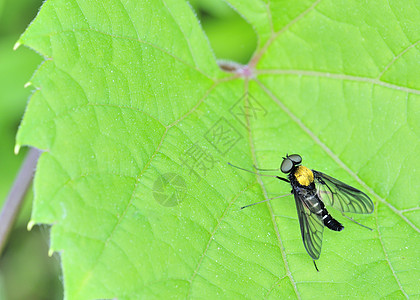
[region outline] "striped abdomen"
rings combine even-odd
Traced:
[[[314,193],[309,192],[308,194],[313,194],[311,195],[306,195],[305,200],[304,200],[306,205],[310,210],[313,214],[314,213],[319,216],[325,226],[332,230],[336,231],[340,231],[345,228],[344,227],[343,225],[336,220],[330,215],[322,201],[323,200],[320,200],[318,196]]]
[[[322,210],[321,214],[321,218],[325,226],[332,230],[336,231],[340,231],[345,228],[344,227],[341,223],[334,219],[328,212],[325,207]],[[323,204],[322,205],[323,207]]]

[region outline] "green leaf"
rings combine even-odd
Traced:
[[[13,51],[13,45],[16,41],[17,36],[7,35],[9,36],[2,36],[0,40],[0,64],[1,68],[0,77],[0,135],[1,139],[0,146],[0,155],[1,159],[0,164],[0,207],[6,198],[14,179],[13,177],[17,174],[20,165],[24,156],[23,154],[18,156],[14,155],[13,151],[15,140],[16,131],[29,96],[30,90],[24,90],[23,87],[28,78],[36,67],[41,61],[39,56],[29,49],[22,48],[17,51]],[[26,215],[29,219],[30,211],[29,206]]]
[[[183,1],[68,1],[50,0],[45,3],[37,18],[19,40],[47,58],[31,80],[37,90],[31,98],[16,142],[46,149],[39,162],[35,180],[35,196],[32,223],[52,223],[51,250],[61,252],[65,291],[67,298],[226,298],[315,298],[324,297],[402,298],[419,295],[419,191],[417,184],[420,167],[419,149],[420,93],[419,60],[420,20],[418,1],[318,1],[280,2],[231,1],[232,6],[255,28],[259,41],[258,48],[248,66],[229,74],[219,70],[206,39],[191,9]],[[352,216],[374,231],[369,231],[346,220],[336,211],[329,209],[347,228],[342,232],[325,231],[322,254],[316,272],[302,244],[294,200],[290,197],[241,210],[240,206],[290,192],[290,186],[273,178],[263,178],[229,167],[227,161],[248,168],[255,164],[264,168],[277,168],[286,153],[300,153],[308,167],[322,171],[366,191],[375,201],[375,213]]]

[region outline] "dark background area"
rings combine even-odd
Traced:
[[[34,87],[24,88],[24,84],[29,81],[33,73],[42,62],[42,58],[33,51],[23,46],[13,52],[13,46],[25,29],[35,17],[43,1],[39,0],[0,0],[0,206],[2,206],[12,185],[14,179],[25,156],[26,150],[24,146],[18,155],[14,155],[15,136],[27,102]],[[0,259],[0,299],[61,299],[63,295],[59,256],[56,254],[51,257],[48,256],[48,225],[36,226],[30,231],[27,230],[27,224],[30,218],[32,199],[32,193],[29,191],[7,245]],[[239,16],[234,10],[221,0],[194,0],[189,2],[194,9],[208,38],[217,59],[223,59],[232,60],[243,64],[247,63],[256,47],[257,41],[256,36],[250,25]]]

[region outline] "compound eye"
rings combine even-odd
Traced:
[[[293,167],[293,163],[289,158],[285,158],[282,163],[281,166],[281,171],[284,173],[289,173]]]
[[[302,161],[302,159],[300,155],[296,154],[291,154],[293,155],[288,156],[288,160],[289,159],[295,164],[300,164]]]

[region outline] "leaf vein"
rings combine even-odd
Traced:
[[[309,13],[314,10],[317,5],[321,2],[321,0],[317,0],[307,9],[299,15],[294,19],[292,20],[277,32],[273,32],[273,33],[269,39],[259,52],[253,57],[249,63],[250,68],[254,68],[257,64],[263,55],[278,36],[279,36],[285,32],[292,26],[299,21]]]
[[[376,217],[375,219],[376,221],[376,228],[378,233],[378,237],[385,256],[386,261],[390,268],[393,275],[401,291],[405,296],[407,299],[409,298],[402,286],[392,265],[388,256],[386,249],[382,240],[382,237],[378,222],[378,214],[379,206],[378,206],[375,213]]]
[[[233,197],[232,198],[227,207],[219,218],[218,217],[217,223],[210,235],[210,237],[205,249],[199,261],[195,270],[194,271],[190,280],[187,280],[190,282],[190,286],[188,290],[186,298],[188,299],[191,298],[191,293],[194,279],[195,279],[198,274],[200,268],[208,250],[213,240],[217,230],[218,230],[223,219],[224,219],[228,212],[231,207],[238,197],[254,185],[256,183],[251,183],[253,184],[250,184]]]
[[[275,215],[272,208],[270,201],[269,200],[266,204],[271,217],[271,220],[276,233],[279,249],[281,253],[285,266],[286,274],[290,279],[295,292],[298,299],[302,299],[298,290],[296,282],[294,279],[289,266],[281,237],[279,231],[277,224]],[[245,116],[247,124],[248,137],[250,149],[252,157],[253,164],[257,166],[259,165],[256,159],[255,147],[254,144],[251,132],[249,114],[245,112]],[[268,198],[268,194],[264,184],[260,176],[257,176],[257,180],[261,188],[266,199]],[[247,79],[245,82],[245,89],[247,93],[248,91],[249,82]],[[245,109],[246,111],[248,106],[247,103],[248,98],[246,98]]]
[[[255,70],[256,75],[291,75],[313,77],[328,78],[340,80],[344,80],[369,83],[397,90],[404,92],[409,93],[420,95],[420,90],[414,89],[393,84],[381,81],[375,78],[362,77],[350,75],[341,74],[325,72],[318,71],[296,70],[278,70],[275,69],[271,70]]]
[[[141,43],[150,46],[163,53],[173,58],[187,67],[198,72],[204,76],[209,79],[215,79],[210,77],[201,70],[196,67],[191,65],[177,56],[167,51],[159,46],[148,41],[143,40],[130,37],[113,34],[104,32],[100,30],[93,28],[78,28],[76,29],[70,29],[48,33],[44,36],[48,36],[51,39],[55,35],[59,35],[63,33],[70,32],[82,32],[86,31],[87,32],[91,31],[113,38],[132,41]]]
[[[152,155],[149,160],[136,178],[136,182],[129,200],[124,210],[114,227],[111,231],[108,237],[104,243],[102,248],[99,252],[98,256],[93,264],[92,270],[94,269],[103,253],[106,247],[112,238],[114,233],[121,223],[125,216],[134,198],[135,190],[136,192],[141,177],[150,165],[156,155],[159,151],[167,134],[168,130],[167,128],[162,135],[160,142],[155,151]],[[89,271],[85,276],[86,277],[82,280],[82,284],[79,286],[79,290],[78,294],[82,290],[91,274]]]
[[[187,39],[185,32],[184,32],[179,24],[175,18],[173,14],[167,5],[165,0],[162,0],[163,5],[165,6],[168,11],[170,15],[174,21],[178,26],[178,28],[181,32],[184,37],[186,42],[188,46],[189,51],[192,59],[194,62],[196,66],[197,64],[195,57],[194,57],[191,45],[189,39]]]
[[[379,80],[390,67],[400,58],[407,52],[412,49],[412,48],[417,46],[420,42],[420,40],[419,40],[414,43],[405,48],[405,49],[395,56],[393,58],[384,68],[379,74],[376,79]]]

